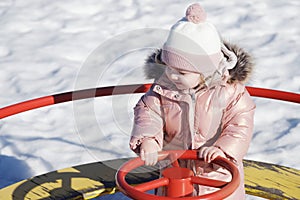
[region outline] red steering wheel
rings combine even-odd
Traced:
[[[126,181],[125,178],[128,173],[134,169],[145,164],[139,157],[133,159],[127,162],[117,171],[116,178],[116,182],[121,192],[134,199],[143,200],[170,200],[174,199],[191,200],[196,200],[203,199],[207,200],[220,199],[224,199],[234,192],[239,185],[240,181],[240,177],[239,172],[235,164],[224,158],[219,157],[211,162],[217,164],[227,169],[231,173],[232,177],[231,181],[227,182],[194,176],[193,172],[189,169],[179,167],[178,159],[187,159],[198,160],[198,152],[194,150],[172,150],[170,151],[164,151],[159,153],[159,160],[170,159],[172,162],[173,167],[165,169],[162,173],[162,177],[158,179],[137,185],[133,186],[129,185]],[[214,192],[200,196],[188,197],[193,191],[193,184],[215,187],[221,189]],[[150,190],[163,186],[167,187],[167,197],[148,194],[144,192]]]

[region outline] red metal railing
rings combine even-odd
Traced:
[[[147,91],[151,86],[151,84],[138,84],[134,85],[125,85],[117,86],[103,87],[81,90],[63,93],[42,97],[22,102],[5,107],[0,109],[0,119],[30,110],[38,108],[56,104],[65,102],[97,97],[115,95],[135,93],[143,93]],[[280,100],[297,103],[300,103],[300,94],[289,92],[262,88],[250,87],[246,87],[249,92],[251,96]]]

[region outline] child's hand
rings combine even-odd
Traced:
[[[149,165],[152,166],[156,164],[158,160],[158,152],[160,149],[158,144],[154,139],[150,138],[146,138],[141,145],[141,147],[140,156],[141,160],[145,161],[145,165]]]
[[[224,152],[220,149],[214,146],[209,146],[211,147],[201,147],[199,151],[199,158],[203,158],[205,162],[211,163],[210,162],[219,156],[226,158],[226,156]]]

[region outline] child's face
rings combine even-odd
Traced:
[[[199,85],[201,79],[201,75],[197,73],[194,73],[186,71],[178,71],[175,69],[168,67],[166,69],[166,74],[169,79],[175,84],[177,88],[181,90],[185,89],[189,89],[194,88],[198,85]]]

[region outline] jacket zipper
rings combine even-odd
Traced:
[[[194,137],[195,133],[194,126],[195,104],[195,90],[191,89],[189,92],[189,94],[191,97],[191,106],[189,106],[189,123],[190,137],[191,141],[190,139],[191,144],[188,148],[194,149]]]

